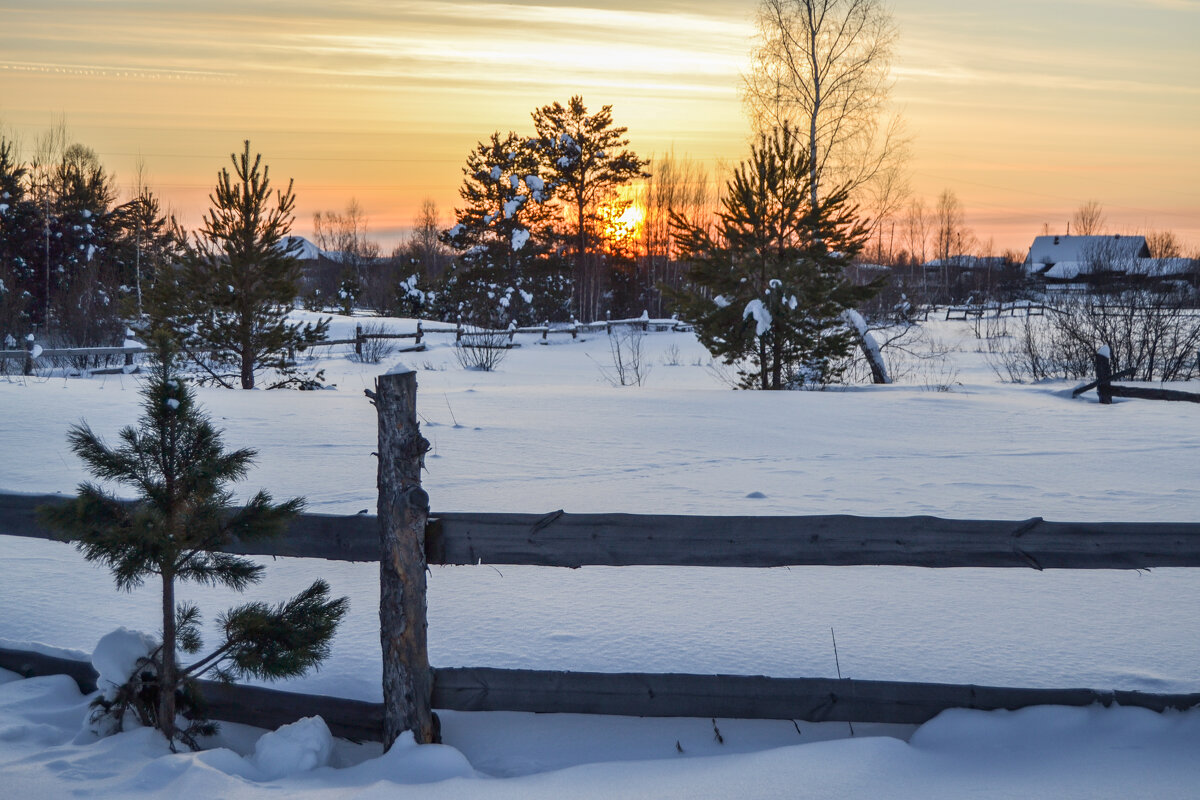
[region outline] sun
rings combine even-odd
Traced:
[[[610,248],[637,251],[640,242],[645,218],[645,209],[635,201],[618,199],[601,204],[597,210],[598,230],[601,238]]]

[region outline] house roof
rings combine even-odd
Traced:
[[[1066,262],[1085,264],[1097,264],[1105,262],[1118,266],[1121,262],[1130,263],[1139,258],[1148,258],[1150,254],[1144,236],[1062,236],[1044,235],[1035,238],[1025,262],[1026,266],[1040,271],[1046,267]]]

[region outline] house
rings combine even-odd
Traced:
[[[1137,264],[1139,259],[1148,259],[1150,255],[1144,236],[1118,236],[1089,236],[1043,235],[1035,238],[1024,264],[1027,275],[1055,282],[1067,282],[1111,275],[1122,275],[1131,271]]]

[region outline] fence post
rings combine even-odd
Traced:
[[[418,319],[416,331],[415,344],[420,345],[422,342],[423,335],[423,331],[422,322]]]
[[[549,327],[550,325],[549,320],[545,320],[542,333],[542,337],[544,341],[548,340]]]
[[[612,334],[611,311],[606,311],[606,332],[609,336]]]
[[[425,531],[429,508],[429,497],[421,487],[421,471],[429,443],[420,433],[416,415],[416,372],[410,371],[378,376],[374,395],[378,418],[378,517],[381,541],[380,586],[380,631],[383,659],[384,727],[383,738],[385,750],[406,730],[411,730],[417,743],[437,743],[440,739],[439,725],[431,709],[432,673],[428,662]]]
[[[1095,355],[1094,359],[1097,381],[1097,392],[1100,404],[1112,404],[1111,382],[1112,372],[1110,350],[1107,346],[1103,346]]]
[[[576,319],[572,314],[570,329],[573,340],[578,338],[578,324]],[[1198,358],[1200,358],[1200,354],[1198,354]]]
[[[28,376],[33,375],[33,352],[35,344],[34,334],[30,333],[25,338],[25,346],[26,354],[23,369],[23,375]]]
[[[355,351],[356,355],[361,356],[363,352],[363,342],[364,344],[363,332],[361,324],[356,324],[355,343]]]
[[[462,338],[463,332],[461,316],[459,316],[456,321],[456,327],[455,331],[456,335],[456,343],[460,342]]]

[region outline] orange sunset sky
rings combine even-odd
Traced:
[[[533,108],[580,93],[592,110],[607,103],[642,157],[675,149],[716,169],[745,155],[750,132],[738,92],[752,42],[755,1],[588,0],[562,3],[421,2],[90,0],[0,0],[0,130],[19,141],[26,156],[53,121],[63,117],[73,139],[94,148],[126,193],[140,153],[151,185],[188,226],[197,225],[217,173],[245,137],[263,154],[275,181],[295,178],[298,200],[295,233],[308,234],[313,211],[337,209],[355,197],[369,216],[371,235],[390,245],[404,233],[424,197],[433,198],[449,226],[465,157],[472,145],[495,130],[530,131]],[[1022,251],[1045,224],[1062,233],[1073,210],[1090,198],[1103,202],[1111,233],[1173,229],[1191,250],[1200,249],[1200,0],[1127,0],[970,3],[947,0],[912,0],[891,5],[899,31],[893,98],[912,139],[909,173],[912,191],[931,203],[943,188],[954,189],[979,240]]]

